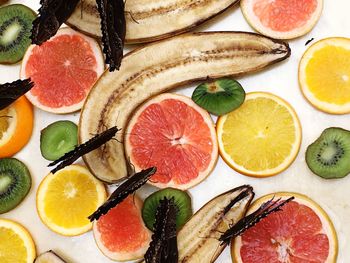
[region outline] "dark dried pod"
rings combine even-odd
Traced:
[[[156,218],[154,226],[154,233],[152,236],[152,240],[144,258],[146,263],[178,263],[178,252],[176,230],[176,220],[177,208],[174,201],[174,196],[170,199],[165,198],[159,202],[161,203],[158,206],[156,214]]]
[[[127,196],[133,193],[147,182],[150,178],[156,171],[156,167],[152,167],[147,169],[146,169],[132,175],[115,190],[104,204],[102,205],[91,215],[87,218],[92,222],[94,220],[98,220],[102,215],[106,214],[109,210],[113,208],[118,204],[122,202]]]
[[[106,56],[106,64],[110,64],[109,70],[114,71],[115,69],[119,69],[123,56],[123,50],[126,32],[126,24],[124,11],[125,5],[123,0],[97,0],[97,5],[100,16],[101,22],[102,39],[103,47],[103,51]]]
[[[257,224],[261,220],[266,217],[270,214],[274,212],[280,211],[282,206],[283,206],[295,198],[291,197],[287,199],[282,201],[280,199],[276,200],[272,199],[264,203],[255,211],[247,216],[244,217],[235,224],[228,229],[225,233],[223,233],[219,239],[222,243],[220,244],[228,244],[232,238],[242,234],[243,232]]]
[[[4,109],[26,93],[27,92],[34,86],[34,83],[30,81],[32,80],[30,79],[27,79],[23,80],[17,80],[11,83],[7,83],[0,85],[0,110]]]
[[[41,6],[39,10],[39,16],[33,21],[32,36],[31,34],[32,43],[35,44],[40,45],[49,39],[56,34],[61,25],[68,19],[75,9],[79,1],[80,0],[41,0],[40,2]]]
[[[71,151],[65,154],[61,157],[48,165],[49,167],[58,164],[51,172],[54,173],[63,168],[71,164],[79,158],[88,153],[98,148],[113,138],[118,131],[121,131],[115,126],[111,128],[99,134],[98,134],[86,142],[78,146],[77,146]]]

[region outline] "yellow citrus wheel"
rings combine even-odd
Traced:
[[[36,252],[35,245],[31,236],[25,228],[19,224],[13,221],[5,219],[0,219],[0,263],[33,263],[36,256]]]
[[[275,175],[286,169],[295,159],[299,150],[301,142],[301,126],[298,118],[292,107],[284,100],[270,93],[260,92],[247,93],[246,99],[242,106],[236,110],[220,117],[217,122],[217,132],[220,155],[230,167],[243,174],[255,177],[265,177]]]
[[[328,38],[318,41],[307,49],[302,58],[299,65],[299,82],[301,90],[305,97],[313,106],[322,111],[333,114],[343,114],[350,113],[350,38]]]
[[[308,197],[299,193],[281,192],[266,195],[256,200],[248,209],[247,214],[250,214],[257,209],[264,203],[274,198],[284,200],[292,196],[296,197],[291,202],[282,207],[280,211],[276,212],[261,220],[258,224],[244,232],[242,235],[234,239],[231,243],[231,253],[232,261],[236,263],[257,262],[309,262],[308,260],[313,259],[317,262],[328,263],[336,263],[338,252],[338,241],[335,229],[331,220],[325,211],[314,201]]]
[[[107,194],[104,185],[91,174],[85,167],[77,165],[71,165],[53,174],[51,173],[45,177],[38,188],[36,200],[37,210],[42,222],[53,231],[59,234],[67,236],[73,236],[80,235],[92,229],[92,223],[86,218],[90,215],[101,205],[103,204],[106,199]]]

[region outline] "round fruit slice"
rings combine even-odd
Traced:
[[[295,196],[294,200],[282,207],[281,211],[272,214],[267,217],[235,239],[231,247],[231,253],[233,262],[240,263],[263,262],[288,262],[292,263],[303,262],[332,263],[336,262],[338,250],[338,244],[336,232],[330,219],[323,209],[312,200],[303,195],[295,193],[274,193],[260,198],[254,202],[252,206],[248,210],[247,214],[252,212],[265,202],[274,197],[284,200],[291,196]]]
[[[8,157],[12,156],[23,148],[28,142],[31,137],[33,128],[33,109],[31,104],[25,97],[21,97],[12,104],[6,108],[0,111],[0,158]]]
[[[245,18],[252,27],[257,31],[267,36],[278,39],[290,39],[302,36],[308,33],[315,26],[321,15],[323,7],[323,0],[247,0],[241,0],[241,9]]]
[[[21,78],[31,78],[35,85],[30,91],[26,93],[27,98],[36,106],[43,110],[54,113],[67,113],[79,110],[81,108],[88,93],[96,81],[104,70],[104,62],[102,53],[99,44],[93,39],[68,28],[64,28],[59,30],[55,36],[40,46],[35,45],[31,45],[28,49],[23,59],[21,70]]]
[[[93,227],[87,217],[95,211],[99,206],[103,204],[106,199],[106,191],[104,185],[93,176],[85,167],[77,165],[71,165],[59,171],[54,174],[50,174],[44,178],[39,187],[37,193],[36,203],[39,216],[44,224],[53,231],[59,234],[67,236],[74,236],[79,235],[88,231]]]
[[[13,221],[5,219],[0,219],[0,235],[1,239],[0,246],[0,263],[13,263],[15,262],[20,263],[32,263],[36,256],[36,252],[35,245],[31,236],[25,228],[19,224]]]
[[[227,164],[237,171],[248,176],[261,177],[265,177],[275,175],[286,169],[295,159],[299,150],[301,142],[301,126],[298,118],[293,108],[287,102],[272,94],[263,92],[255,92],[247,94],[245,101],[241,107],[230,113],[219,118],[217,122],[217,131],[220,154]]]
[[[322,111],[333,114],[341,114],[350,113],[350,39],[346,38],[329,38],[318,41],[307,49],[302,58],[299,65],[299,81],[300,87],[305,97],[313,106]]]
[[[201,182],[207,177],[214,167],[218,157],[218,150],[214,125],[209,114],[193,102],[189,97],[174,94],[166,93],[155,97],[144,104],[138,109],[131,119],[125,134],[125,146],[126,154],[137,171],[153,166],[157,167],[157,171],[148,182],[151,184],[161,188],[170,187],[181,189],[187,189]]]
[[[138,259],[143,257],[149,245],[151,237],[151,233],[144,224],[141,215],[142,201],[136,196],[129,196],[119,204],[113,208],[105,215],[101,216],[98,220],[93,222],[93,231],[95,240],[97,245],[103,254],[113,260],[120,261],[125,261]]]

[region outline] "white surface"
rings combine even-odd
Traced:
[[[303,141],[298,157],[291,167],[281,174],[274,177],[263,179],[250,178],[239,174],[232,170],[220,158],[214,172],[200,185],[190,190],[192,197],[194,210],[199,209],[202,205],[213,197],[233,187],[243,184],[251,184],[254,188],[257,197],[269,193],[277,191],[293,191],[305,194],[315,200],[328,212],[334,223],[339,239],[339,263],[347,263],[350,259],[350,200],[349,196],[350,176],[342,179],[326,181],[312,174],[307,167],[304,158],[305,148],[318,137],[323,129],[332,126],[337,126],[350,130],[350,115],[337,116],[329,115],[316,110],[306,102],[299,89],[297,79],[298,62],[306,49],[305,42],[313,36],[316,41],[326,37],[337,36],[350,37],[350,20],[349,16],[350,4],[349,0],[325,0],[325,7],[321,18],[314,30],[304,37],[289,42],[292,50],[292,55],[288,60],[257,74],[240,78],[239,80],[247,92],[254,91],[268,91],[280,96],[292,104],[298,114],[302,124],[303,132]],[[91,232],[78,237],[62,237],[48,230],[42,223],[37,214],[35,204],[35,194],[40,181],[50,170],[45,166],[49,163],[41,157],[39,146],[39,132],[51,122],[62,119],[78,120],[79,113],[62,116],[45,113],[36,109],[34,131],[30,142],[20,153],[15,156],[27,164],[32,174],[33,184],[30,193],[21,205],[11,212],[1,215],[1,218],[13,219],[23,224],[31,232],[37,246],[38,253],[51,249],[55,250],[72,263],[88,263],[111,262],[99,252],[96,246]],[[229,30],[252,31],[242,16],[239,6],[238,5],[196,30]],[[20,64],[13,66],[0,66],[0,82],[2,83],[18,79]],[[11,1],[28,5],[35,9],[39,8],[39,0]],[[227,248],[216,262],[232,262]],[[186,95],[191,95],[193,88],[188,87],[177,91]]]

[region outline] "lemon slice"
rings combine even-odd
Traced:
[[[341,114],[350,113],[350,39],[346,38],[328,38],[317,42],[311,46],[304,54],[299,65],[299,79],[300,87],[305,97],[313,106],[322,111],[333,114]]]
[[[248,93],[245,101],[241,107],[230,113],[219,118],[217,124],[217,131],[220,154],[227,164],[237,171],[248,176],[263,177],[275,175],[286,169],[294,160],[299,150],[301,142],[301,128],[299,120],[293,108],[286,102],[273,94],[261,92]]]
[[[24,227],[17,223],[13,221],[4,219],[0,219],[0,263],[33,263],[36,256],[36,251],[34,243],[32,238],[28,231]]]
[[[87,217],[93,213],[99,206],[103,204],[106,199],[106,191],[104,185],[93,176],[85,167],[77,165],[71,165],[59,171],[54,174],[50,173],[41,183],[38,189],[36,203],[38,212],[41,219],[44,224],[53,231],[66,236],[72,236],[79,235],[92,229],[92,225]]]

